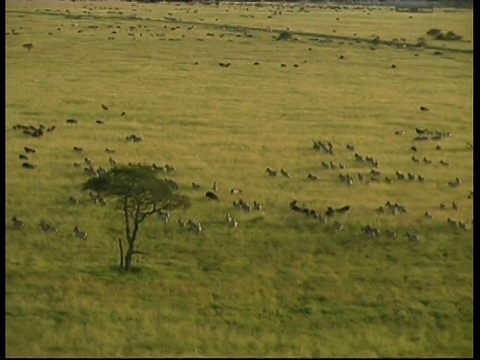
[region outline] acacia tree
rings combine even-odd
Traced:
[[[109,171],[97,177],[88,179],[82,186],[82,190],[88,190],[93,191],[106,198],[114,198],[116,201],[116,207],[123,211],[125,226],[125,233],[128,246],[125,256],[122,241],[119,237],[120,268],[126,272],[131,270],[132,255],[142,253],[135,250],[135,243],[140,225],[148,217],[161,211],[182,208],[184,209],[190,206],[190,201],[188,197],[177,194],[172,189],[169,180],[165,179],[158,179],[155,172],[152,168],[145,166],[116,166]]]

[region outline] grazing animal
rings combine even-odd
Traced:
[[[198,184],[194,182],[192,182],[192,189],[197,190],[201,189],[201,185]]]
[[[111,156],[109,159],[109,163],[111,166],[115,166],[117,163]]]
[[[338,213],[348,213],[350,210],[350,206],[348,205],[343,207],[342,207],[335,210]]]
[[[29,51],[33,48],[33,44],[31,43],[26,43],[21,46],[25,48]]]
[[[27,162],[23,162],[22,165],[23,168],[30,169],[34,169],[38,166],[36,165],[34,165]]]
[[[75,119],[71,118],[69,119],[68,120],[67,118],[66,123],[72,124],[76,124],[79,122]]]
[[[27,147],[24,147],[25,152],[28,153],[35,153],[36,151],[35,149]]]
[[[449,187],[455,188],[459,186],[462,182],[461,181],[457,176],[456,179],[453,181],[449,181],[448,183]]]
[[[297,204],[297,200],[293,200],[289,205],[292,210],[295,211],[300,212],[304,210],[299,206]]]
[[[440,160],[439,163],[444,166],[449,166],[449,163],[443,160]]]
[[[100,120],[96,120],[96,123],[99,124],[104,124],[104,121]]]
[[[230,191],[231,194],[239,194],[244,192],[240,189],[236,188],[232,188]]]
[[[310,180],[316,181],[319,180],[319,177],[310,173],[307,175],[307,179]]]
[[[78,147],[74,146],[73,148],[73,152],[74,151],[78,153],[83,153],[83,148]]]
[[[267,166],[266,173],[270,176],[277,176],[277,171],[272,169],[268,167]]]
[[[291,178],[290,177],[289,173],[282,168],[281,167],[280,173],[281,171],[281,175],[287,178]]]
[[[344,225],[340,223],[337,221],[335,221],[334,224],[335,230],[338,231],[342,231],[344,229]]]
[[[179,189],[179,185],[174,181],[170,179],[165,178],[164,180],[166,184],[167,184],[169,188],[173,190],[177,190]]]
[[[214,192],[208,191],[207,191],[205,195],[206,198],[212,200],[219,202],[219,198]]]
[[[386,175],[385,180],[386,182],[390,184],[394,183],[394,180],[391,178],[387,176]]]
[[[19,159],[26,160],[28,160],[28,157],[26,155],[22,154],[20,154],[19,157]]]
[[[164,210],[162,210],[157,213],[158,218],[162,220],[164,223],[168,223],[169,222],[171,217],[170,213]]]
[[[419,240],[420,240],[418,235],[411,233],[408,231],[407,230],[406,236],[410,241],[419,242]]]
[[[230,213],[227,213],[226,217],[226,221],[228,225],[234,228],[236,228],[238,225],[238,221],[233,217],[232,217]]]
[[[24,229],[25,225],[24,222],[20,221],[16,216],[13,216],[12,220],[13,224],[13,228],[16,230],[20,230]]]
[[[48,233],[57,234],[59,229],[49,224],[44,222],[45,221],[41,221],[40,224],[41,229],[45,232]]]
[[[251,212],[251,206],[246,202],[241,199],[238,202],[238,207],[243,210],[249,212]]]
[[[232,64],[229,62],[227,63],[219,62],[219,65],[222,67],[228,67]]]
[[[102,109],[105,110],[109,110],[108,106],[103,104],[101,104]]]
[[[321,224],[326,225],[328,222],[327,217],[320,214],[319,213],[319,218],[318,216],[319,221]]]
[[[355,146],[352,144],[347,144],[346,147],[347,150],[351,151],[355,151]]]
[[[332,217],[335,216],[335,212],[336,213],[334,209],[330,207],[328,207],[326,213],[324,214],[328,217]]]
[[[112,154],[116,152],[116,150],[107,148],[105,150],[106,153]]]
[[[372,237],[378,237],[380,234],[380,230],[372,227],[369,225],[366,226],[361,228],[361,229],[367,236]]]
[[[467,224],[465,223],[461,223],[463,222],[458,221],[458,224],[459,228],[460,228],[465,231],[467,230]]]
[[[388,229],[387,231],[387,235],[391,238],[395,239],[397,236],[397,232],[396,232],[393,230]]]
[[[423,111],[429,111],[429,108],[422,106],[420,106],[420,110]]]
[[[448,218],[447,221],[447,222],[451,227],[458,228],[459,226],[459,222],[451,219],[452,218]]]
[[[217,181],[214,181],[212,186],[212,190],[215,192],[218,192],[219,190],[218,186],[216,182]]]
[[[82,231],[81,232],[77,226],[75,226],[74,229],[74,233],[75,235],[78,239],[86,241],[88,237],[88,234],[86,232]]]
[[[263,209],[262,205],[254,200],[254,210],[261,211]]]
[[[78,204],[78,200],[73,197],[69,197],[68,202],[68,203],[72,205],[76,205]]]
[[[433,218],[433,215],[427,211],[426,211],[424,215],[424,218],[430,220],[434,219]]]
[[[179,218],[177,222],[181,229],[182,228],[187,228],[188,226],[188,222],[184,220],[180,219]]]
[[[142,138],[138,136],[134,135],[136,134],[132,134],[130,135],[125,137],[126,140],[132,142],[138,142],[142,141]]]

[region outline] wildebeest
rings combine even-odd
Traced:
[[[219,197],[213,192],[211,191],[207,191],[205,195],[206,198],[212,200],[214,200],[218,202],[219,201]]]

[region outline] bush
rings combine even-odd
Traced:
[[[286,31],[282,31],[279,35],[277,39],[277,41],[282,40],[291,40],[292,38],[292,34],[290,32]]]

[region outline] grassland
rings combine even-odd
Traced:
[[[6,1],[6,356],[125,357],[208,356],[375,357],[471,357],[473,352],[473,242],[472,201],[467,195],[473,188],[472,123],[472,11],[436,11],[432,14],[406,14],[384,9],[274,7],[270,6],[146,4],[118,2]],[[180,191],[192,198],[194,205],[190,210],[174,212],[168,225],[150,218],[140,230],[138,246],[145,254],[134,259],[138,270],[125,276],[117,272],[117,239],[123,235],[122,218],[111,205],[97,206],[79,189],[87,176],[72,165],[86,156],[107,169],[111,155],[119,163],[171,164],[177,169],[171,178],[180,184]],[[369,174],[372,168],[355,160],[346,143],[354,144],[358,153],[378,159],[381,182],[355,181],[351,187],[339,182],[339,174]],[[351,205],[350,214],[331,219],[327,225],[290,210],[289,203],[294,199],[317,211]],[[401,38],[414,45],[420,37],[426,38],[426,48],[395,47],[371,43],[372,34],[386,40]],[[432,27],[462,35],[464,42],[438,42],[425,35]],[[416,127],[452,133],[438,141],[414,141]],[[36,139],[12,128],[19,124],[57,128]],[[205,231],[198,236],[177,227],[177,219],[201,220]],[[378,214],[376,209],[387,201],[402,203],[409,212],[396,215]],[[231,205],[237,199],[263,204],[262,212],[240,212]],[[34,170],[22,168],[19,157],[26,145],[37,150],[28,160],[39,167]],[[333,143],[334,156],[312,149],[312,140]],[[396,180],[396,171],[425,176],[425,183]],[[37,225],[43,219],[60,227],[58,235],[44,234]],[[214,181],[219,184],[219,204],[203,197]],[[368,238],[360,229],[367,224],[382,229],[379,238]],[[290,178],[266,176],[265,167],[288,170]],[[88,242],[79,242],[72,233],[75,225],[89,233]],[[228,211],[238,218],[239,226],[232,230],[223,221]],[[347,169],[325,170],[320,162],[344,163]],[[466,231],[447,225],[448,218],[468,223]],[[22,231],[10,228],[14,214],[26,224]],[[292,41],[275,41],[287,27],[294,37]],[[406,230],[419,235],[420,242],[410,242],[405,236]],[[124,136],[134,133],[144,141],[130,144]],[[413,163],[411,156],[431,159],[433,164]],[[463,181],[456,189],[447,186],[456,176]],[[67,204],[70,196],[80,199],[77,207]],[[343,231],[334,230],[334,219],[345,225]],[[386,236],[387,229],[397,230],[396,240]],[[203,186],[203,192],[191,189],[193,180]],[[72,151],[73,145],[86,149],[82,156]],[[319,181],[307,181],[307,173],[319,175]],[[230,188],[242,188],[242,195],[230,195]],[[434,216],[433,221],[423,218],[426,210]],[[79,124],[66,124],[68,117],[77,119]],[[104,153],[106,147],[117,150],[114,155]],[[394,178],[394,184],[384,182],[385,175]]]

